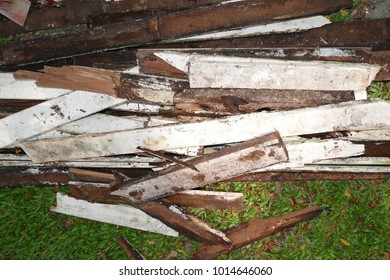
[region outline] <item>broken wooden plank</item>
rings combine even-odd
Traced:
[[[52,207],[50,211],[54,212],[102,222],[108,223],[131,228],[158,233],[170,236],[178,237],[178,233],[164,224],[141,211],[129,205],[111,205],[107,204],[91,203],[83,200],[79,200],[62,193],[57,193],[57,202],[56,206]]]
[[[279,90],[257,89],[190,89],[186,88],[174,96],[175,107],[179,110],[190,113],[197,114],[210,114],[210,113],[230,115],[230,114],[245,113],[274,110],[285,110],[319,106],[321,105],[332,104],[355,100],[355,94],[351,91],[347,92],[343,91],[323,91],[301,90]]]
[[[177,66],[180,70],[188,71],[189,75],[190,87],[195,88],[237,88],[260,89],[280,89],[303,90],[352,90],[356,92],[363,92],[369,86],[381,67],[376,65],[334,62],[326,61],[322,62],[314,61],[303,61],[249,58],[237,57],[214,56],[192,55],[176,53],[172,54],[167,52],[163,53],[160,52],[155,54],[169,63],[176,64],[176,59],[179,58],[179,62],[188,60],[185,67]]]
[[[0,148],[6,147],[12,144],[27,140],[40,134],[46,132],[59,126],[92,114],[105,109],[125,102],[125,100],[111,97],[104,94],[92,94],[87,92],[77,91],[72,92],[47,101],[4,118],[0,120],[0,131],[2,131],[2,136],[0,140]]]
[[[243,208],[243,193],[223,192],[210,191],[194,190],[189,190],[179,193],[163,198],[163,200],[168,202],[171,204],[180,206],[200,208],[207,209],[221,209],[238,210]]]
[[[221,254],[223,254],[261,240],[267,237],[283,230],[303,221],[309,220],[319,215],[322,211],[322,207],[318,206],[313,206],[286,214],[265,219],[256,218],[225,231],[226,236],[232,241],[232,246],[214,245],[204,245],[198,249],[194,256],[194,259],[212,259]]]
[[[80,66],[71,66],[55,67],[45,66],[41,72],[35,72],[23,70],[16,71],[13,76],[17,79],[35,79],[37,87],[44,87],[86,91],[100,93],[104,93],[115,97],[119,89],[120,79],[120,73],[102,69]]]
[[[385,157],[381,156],[383,157],[355,157],[351,158],[335,159],[325,159],[317,161],[313,163],[311,163],[317,165],[338,166],[389,166],[390,164],[390,157]]]
[[[137,60],[140,68],[140,72],[144,74],[166,76],[176,78],[186,78],[187,74],[155,55],[155,53],[168,51],[189,54],[217,55],[243,57],[260,58],[269,58],[293,60],[309,60],[332,61],[375,64],[383,66],[375,78],[377,81],[390,79],[390,73],[388,63],[390,60],[390,51],[372,51],[371,48],[322,47],[320,48],[304,47],[294,46],[296,47],[284,48],[279,47],[273,48],[260,47],[252,48],[185,48],[181,49],[177,48],[163,49],[137,49]]]
[[[23,64],[67,57],[92,52],[109,50],[133,46],[145,45],[150,43],[217,30],[270,22],[277,20],[300,17],[331,12],[344,8],[352,6],[352,0],[316,0],[309,3],[305,2],[302,10],[302,0],[289,0],[286,6],[286,0],[273,1],[271,4],[262,0],[252,0],[243,2],[229,1],[217,4],[170,13],[156,12],[151,16],[136,20],[130,18],[122,22],[112,23],[83,30],[76,26],[65,33],[43,38],[33,39],[27,42],[17,42],[0,46],[1,55],[0,60],[0,65],[6,66]],[[40,52],[43,48],[46,52]],[[215,19],[210,22],[210,18]]]
[[[363,20],[359,20],[342,22],[336,22],[319,28],[313,29],[299,33],[287,34],[280,34],[248,37],[246,38],[235,38],[191,43],[191,47],[196,48],[255,48],[259,46],[266,47],[294,47],[358,47],[366,47],[370,48],[374,46],[388,43],[390,39],[390,19]],[[183,47],[189,47],[185,43]]]
[[[281,139],[278,132],[273,132],[257,138],[229,147],[217,152],[187,161],[190,164],[196,167],[199,172],[179,166],[173,166],[149,176],[135,180],[124,181],[113,186],[113,195],[117,195],[128,199],[133,203],[137,204],[170,195],[182,191],[191,189],[208,184],[217,182],[224,179],[287,160],[287,152]]]
[[[15,79],[13,73],[0,73],[0,85],[1,83],[0,92],[0,99],[16,99],[39,100],[44,100],[58,97],[64,94],[71,92],[71,90],[65,89],[43,88],[37,87],[34,80],[19,80]]]
[[[183,123],[128,131],[124,131],[101,134],[94,134],[83,136],[66,137],[59,139],[49,139],[24,142],[21,147],[35,163],[44,162],[104,156],[118,154],[138,153],[137,146],[143,146],[153,150],[164,150],[181,148],[185,146],[205,146],[239,142],[255,138],[274,129],[278,130],[283,137],[288,136],[338,131],[350,131],[372,129],[385,129],[390,127],[390,102],[375,100],[377,101],[362,101],[346,102],[338,104],[286,111],[265,113],[263,112],[253,113],[191,123]],[[80,150],[77,145],[83,145],[84,149]],[[182,139],[186,139],[185,143]]]

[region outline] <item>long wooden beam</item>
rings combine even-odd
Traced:
[[[30,63],[105,50],[150,44],[150,43],[202,33],[215,30],[233,28],[241,26],[248,26],[259,23],[265,23],[284,19],[301,17],[316,14],[327,13],[352,6],[352,0],[317,0],[308,2],[300,0],[279,0],[270,2],[262,0],[252,0],[248,1],[228,1],[216,4],[170,13],[156,13],[151,16],[136,20],[130,18],[124,21],[91,28],[86,30],[79,31],[79,26],[64,34],[60,34],[47,38],[40,38],[26,42],[8,44],[0,47],[0,64],[5,66]]]

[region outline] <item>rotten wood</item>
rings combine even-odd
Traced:
[[[192,215],[186,214],[176,207],[172,205],[164,203],[160,201],[151,201],[137,205],[137,208],[149,215],[161,221],[168,226],[174,229],[188,238],[207,244],[223,244],[224,247],[232,242],[220,231],[210,227],[207,223]]]
[[[226,236],[232,241],[231,247],[218,244],[214,245],[204,245],[200,247],[193,257],[195,259],[212,259],[222,254],[241,248],[254,242],[256,242],[283,230],[292,227],[298,223],[312,219],[317,216],[322,212],[322,207],[318,206],[313,206],[290,213],[265,219],[256,218],[225,231]]]
[[[129,205],[111,205],[107,204],[91,203],[83,200],[79,200],[62,193],[57,193],[57,201],[56,206],[51,207],[50,211],[54,212],[78,217],[117,225],[147,231],[158,233],[170,236],[178,237],[178,233],[161,222],[160,221]]]
[[[190,160],[186,162],[196,167],[199,172],[179,166],[173,166],[151,175],[137,180],[130,180],[114,185],[112,194],[116,195],[129,199],[132,203],[137,204],[166,196],[215,182],[280,162],[286,161],[288,158],[286,149],[278,133],[274,132],[224,149],[215,153]]]
[[[302,0],[289,0],[286,6],[286,0],[274,1],[270,3],[263,0],[253,0],[243,2],[229,1],[212,5],[170,13],[158,12],[141,20],[128,19],[121,22],[108,24],[80,31],[76,26],[66,33],[44,38],[33,39],[27,42],[17,42],[4,45],[0,47],[1,56],[0,65],[8,66],[61,58],[96,51],[100,51],[126,47],[143,45],[175,38],[221,29],[234,28],[240,26],[271,22],[277,19],[287,19],[335,11],[352,6],[352,0],[318,0],[307,2],[302,8]]]
[[[262,112],[231,116],[223,118],[189,123],[184,123],[126,131],[65,137],[57,139],[52,139],[29,141],[23,143],[22,147],[34,163],[104,156],[118,154],[138,153],[137,147],[142,146],[154,150],[163,150],[180,148],[184,146],[188,147],[215,145],[244,141],[255,138],[274,129],[278,130],[283,137],[289,136],[338,131],[351,131],[373,129],[387,129],[390,125],[390,103],[385,101],[355,101],[302,109],[266,113]],[[80,150],[78,145],[83,145],[84,149]],[[312,122],[313,118],[320,121]],[[181,139],[186,139],[185,144]],[[130,143],[128,139],[134,139]],[[253,131],[253,127],[258,128]]]

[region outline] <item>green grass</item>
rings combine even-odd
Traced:
[[[289,212],[313,205],[320,205],[326,207],[326,211],[311,221],[301,223],[294,227],[254,244],[219,257],[221,259],[389,259],[390,247],[390,219],[389,215],[390,197],[390,179],[374,182],[358,181],[319,181],[284,183],[278,192],[275,184],[267,183],[223,183],[207,187],[209,189],[244,192],[245,207],[242,211],[186,209],[220,230],[224,230],[256,217],[264,218]],[[12,259],[101,259],[102,251],[110,259],[127,259],[126,255],[115,239],[114,234],[127,238],[137,250],[148,259],[166,259],[170,258],[189,259],[200,244],[184,237],[174,238],[87,220],[49,212],[50,206],[55,203],[55,193],[66,189],[31,187],[0,189],[0,258]]]
[[[386,82],[375,82],[370,85],[367,90],[370,98],[377,98],[385,100],[390,100],[390,82],[388,81]]]

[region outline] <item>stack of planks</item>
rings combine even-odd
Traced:
[[[0,73],[0,161],[1,187],[18,186],[29,184],[70,186],[70,195],[58,193],[56,206],[52,211],[174,236],[179,233],[203,243],[194,258],[208,259],[252,243],[320,213],[321,207],[314,206],[278,217],[255,219],[224,232],[212,228],[203,221],[185,212],[180,206],[220,209],[239,209],[243,207],[243,194],[206,191],[201,187],[221,181],[239,182],[246,181],[317,179],[381,179],[390,177],[390,102],[368,99],[366,90],[372,81],[390,80],[388,42],[390,38],[390,20],[378,20],[332,23],[321,15],[352,6],[352,1],[291,1],[211,1],[77,1],[67,0],[65,6],[54,10],[47,7],[31,11],[25,27],[33,34],[40,29],[64,28],[59,34],[42,38],[31,37],[1,46],[0,67],[8,72]],[[24,32],[4,19],[0,24],[1,35]],[[37,20],[44,15],[51,25],[43,26],[47,21]]]

